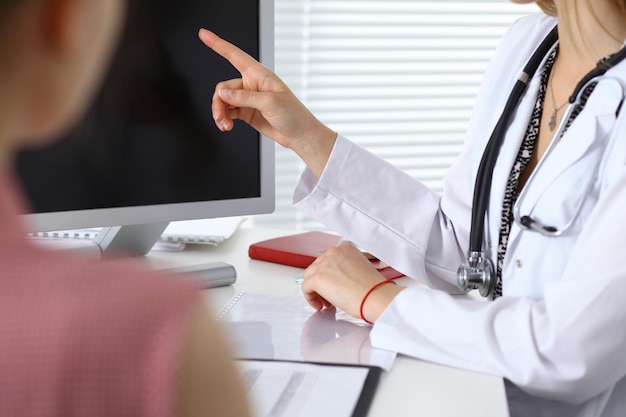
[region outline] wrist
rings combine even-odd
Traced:
[[[323,172],[330,157],[337,138],[337,133],[323,124],[317,128],[312,130],[312,133],[304,136],[292,144],[291,148],[302,160],[307,166],[310,171],[319,179]]]
[[[394,299],[396,295],[405,288],[397,285],[391,280],[385,280],[379,282],[371,287],[367,293],[363,297],[360,306],[360,315],[363,320],[369,324],[373,324]]]

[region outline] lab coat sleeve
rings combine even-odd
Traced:
[[[421,288],[410,288],[401,292],[376,322],[371,333],[373,346],[393,350],[430,361],[505,377],[530,394],[573,404],[580,404],[609,389],[626,374],[626,325],[626,267],[623,250],[626,245],[626,219],[622,213],[626,202],[626,166],[620,176],[603,193],[588,221],[562,279],[546,285],[544,298],[540,300],[518,297],[503,297],[494,302],[486,302],[456,298],[444,293]]]
[[[352,242],[373,253],[382,260],[408,276],[422,280],[431,287],[458,293],[456,286],[456,269],[463,258],[454,229],[440,209],[439,196],[400,170],[339,135],[329,161],[319,181],[309,170],[305,171],[294,195],[294,202],[299,209],[311,215]],[[427,258],[430,248],[436,248],[438,258],[430,264]]]
[[[441,197],[402,171],[339,135],[323,174],[319,180],[308,170],[304,172],[294,194],[294,204],[298,208],[405,274],[435,288],[451,293],[459,293],[456,283],[458,266],[465,260],[469,238],[474,181],[483,150],[507,98],[500,92],[513,86],[518,74],[501,70],[510,66],[510,54],[497,53],[486,70],[483,83],[474,106],[462,151],[444,176],[444,193]],[[533,51],[532,45],[527,45],[525,51],[519,50],[519,61],[525,60]],[[543,31],[533,36],[540,38],[544,35]],[[507,44],[508,33],[502,43]],[[546,20],[535,16],[534,20]]]

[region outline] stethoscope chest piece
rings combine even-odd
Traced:
[[[457,285],[462,291],[479,290],[480,295],[484,297],[489,297],[494,293],[496,285],[496,277],[492,263],[488,258],[485,258],[483,253],[479,252],[469,252],[467,262],[463,263],[458,269],[457,274]]]

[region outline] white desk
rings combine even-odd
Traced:
[[[398,356],[391,371],[384,372],[369,413],[369,417],[402,417],[406,416],[451,417],[461,416],[468,417],[506,417],[508,413],[503,383],[501,378],[469,372],[433,364],[403,356]],[[183,265],[191,265],[214,261],[222,261],[235,265],[238,275],[237,282],[232,286],[216,288],[206,291],[207,300],[216,314],[236,292],[241,291],[278,294],[296,294],[300,289],[294,282],[294,277],[301,269],[250,259],[247,254],[248,246],[257,241],[294,233],[294,231],[259,229],[249,229],[244,227],[239,230],[228,240],[217,246],[194,245],[179,253],[151,252],[146,258],[147,262],[158,267],[165,267]]]

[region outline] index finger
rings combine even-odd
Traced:
[[[198,35],[201,41],[208,47],[227,60],[241,73],[242,73],[248,68],[259,63],[255,59],[239,48],[231,43],[221,38],[214,33],[206,29],[200,29]]]

